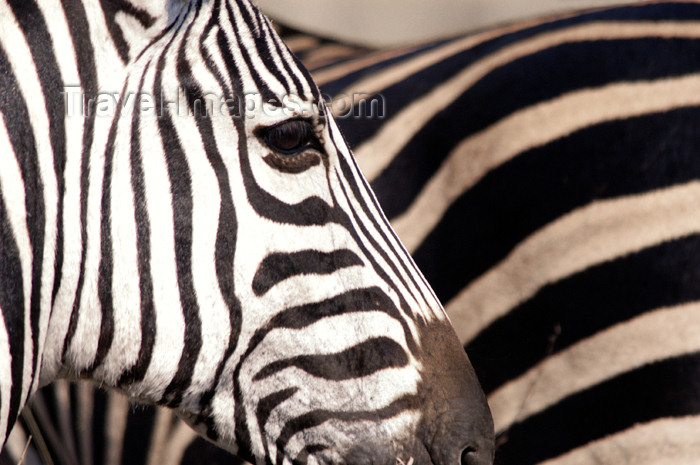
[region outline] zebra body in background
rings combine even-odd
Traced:
[[[388,120],[340,118],[341,125],[388,218],[443,303],[472,361],[489,400],[497,432],[496,463],[507,465],[640,464],[698,463],[700,455],[700,219],[700,2],[654,2],[522,23],[440,43],[358,69],[350,62],[313,72],[323,91],[331,95],[382,94]]]
[[[492,463],[493,427],[483,393],[438,301],[385,220],[311,78],[277,36],[266,19],[248,0],[170,1],[150,2],[46,0],[0,2],[0,397],[0,437],[3,441],[34,390],[58,377],[86,378],[120,390],[135,400],[170,407],[210,441],[257,463],[392,464],[397,460],[450,465]]]

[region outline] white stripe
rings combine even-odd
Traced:
[[[44,208],[44,233],[43,244],[37,245],[43,248],[40,299],[40,311],[37,340],[38,361],[33,371],[39,371],[50,311],[55,269],[57,222],[57,181],[53,161],[53,151],[49,141],[49,122],[42,87],[32,57],[30,49],[21,30],[13,24],[9,24],[12,14],[5,3],[0,3],[0,16],[6,19],[0,26],[0,46],[4,49],[13,68],[19,88],[25,102],[36,146],[40,179],[43,189],[42,203]],[[32,348],[28,353],[34,353]],[[21,400],[26,402],[26,396]]]
[[[45,384],[54,378],[59,369],[64,339],[68,329],[71,312],[76,294],[79,275],[82,246],[80,227],[80,171],[84,118],[76,111],[70,116],[65,117],[65,136],[66,160],[64,176],[63,230],[64,234],[63,253],[63,263],[61,281],[50,317],[50,331],[47,335],[43,356],[40,383]],[[45,17],[51,19],[45,22],[53,40],[54,50],[61,52],[55,54],[63,82],[72,85],[80,84],[78,74],[75,53],[62,7],[57,0],[42,2],[39,5]],[[80,88],[72,87],[77,96],[80,92]],[[67,114],[70,107],[66,107]]]
[[[223,360],[224,353],[227,348],[231,331],[230,315],[231,311],[226,304],[222,295],[216,269],[216,242],[219,225],[219,212],[221,204],[221,193],[216,174],[207,157],[194,120],[182,120],[178,130],[181,135],[188,130],[191,134],[186,145],[183,144],[190,170],[193,196],[192,239],[192,277],[200,313],[202,344],[194,369],[192,383],[188,389],[188,394],[200,393],[208,388],[213,382],[218,366]],[[217,113],[210,120],[215,139],[207,142],[211,145],[215,144],[217,154],[226,154],[233,147],[237,147],[237,132],[230,117]],[[202,60],[192,56],[193,72],[203,88],[218,89],[219,85],[209,71],[201,64]],[[226,235],[236,234],[236,231],[222,231]],[[224,228],[234,225],[224,224]]]
[[[462,344],[468,342],[487,326],[516,306],[535,295],[542,287],[599,263],[632,253],[663,242],[700,232],[700,215],[696,215],[700,197],[700,181],[693,182],[643,194],[596,202],[572,212],[549,224],[526,239],[501,262],[473,282],[445,306]]]
[[[77,382],[76,388],[78,401],[76,403],[76,420],[78,425],[77,434],[79,438],[80,456],[80,465],[93,465],[93,446],[92,431],[95,394],[96,389],[93,385],[86,381]]]
[[[9,457],[11,463],[23,465],[35,465],[40,462],[28,462],[27,459],[32,457],[24,457],[24,461],[20,463],[26,448],[31,442],[30,436],[28,436],[21,424],[16,424],[10,433],[5,443],[3,452],[6,452]],[[2,434],[2,430],[0,430],[0,438],[5,438]],[[28,454],[31,449],[27,449]],[[32,453],[36,453],[33,450]]]
[[[131,394],[159,398],[175,375],[184,343],[184,321],[181,307],[175,260],[174,227],[170,189],[170,180],[162,170],[168,167],[163,165],[165,156],[156,127],[145,128],[151,123],[155,125],[156,121],[148,117],[148,123],[142,122],[142,135],[144,170],[148,169],[146,186],[148,194],[155,191],[154,198],[147,198],[149,214],[153,219],[151,223],[152,268],[151,273],[155,303],[154,314],[156,331],[151,360],[142,383],[130,390]],[[162,77],[163,98],[169,101],[177,101],[171,93],[179,88],[177,81],[168,71],[174,68],[172,59],[166,59],[164,70]],[[172,44],[170,49],[177,49],[182,38],[182,33]],[[184,119],[175,115],[171,120],[176,124]],[[167,212],[157,210],[167,205]],[[156,272],[160,266],[168,271]],[[161,219],[164,224],[153,224]],[[178,105],[186,105],[183,99]],[[154,244],[155,239],[160,241],[159,245]]]
[[[341,202],[345,200],[352,202],[360,221],[368,227],[370,233],[390,259],[394,261],[398,271],[399,277],[386,265],[376,253],[374,257],[396,285],[400,285],[399,276],[407,282],[405,297],[411,296],[416,302],[407,302],[412,308],[419,309],[425,318],[442,320],[446,316],[442,306],[413,260],[397,237],[382,211],[377,207],[378,203],[372,191],[364,187],[364,178],[354,161],[351,154],[343,143],[336,144],[340,151],[337,156],[344,159],[349,168],[352,178],[344,180],[342,171],[339,166],[335,169],[338,174],[338,182],[343,184],[348,194],[347,198],[338,190],[337,197]],[[332,117],[329,121],[329,129],[332,139],[342,141],[336,121]],[[355,183],[362,197],[355,199],[350,183]],[[372,231],[371,225],[373,220],[378,226],[378,230]],[[371,218],[365,214],[362,204],[366,206]],[[369,248],[369,242],[364,239],[360,240]],[[346,211],[350,211],[347,206],[341,205]],[[354,228],[360,234],[360,228]],[[387,239],[382,239],[381,234]]]
[[[559,44],[596,39],[625,39],[643,37],[684,37],[695,38],[700,36],[700,23],[694,22],[626,23],[610,22],[602,22],[581,25],[562,30],[542,34],[526,40],[520,41],[478,61],[413,103],[383,126],[379,132],[355,151],[363,171],[370,181],[379,175],[420,128],[474,84],[496,69],[520,58]]]
[[[168,440],[168,446],[164,454],[163,461],[158,465],[179,465],[185,452],[189,446],[197,437],[196,433],[187,425],[183,422],[178,422],[174,430]]]
[[[101,311],[98,295],[98,279],[101,250],[101,226],[102,188],[106,147],[112,123],[112,118],[96,117],[95,121],[93,143],[90,151],[88,204],[86,232],[87,236],[84,283],[80,304],[78,325],[68,353],[66,363],[75,369],[85,368],[92,363],[97,346],[100,331]],[[125,82],[125,69],[115,49],[101,8],[87,8],[86,13],[89,24],[90,43],[95,44],[94,51],[98,87],[97,91],[120,92]],[[117,256],[119,252],[118,244],[114,249]],[[113,289],[117,294],[120,289]]]
[[[174,421],[181,422],[173,418],[173,414],[172,411],[164,408],[155,407],[156,415],[153,425],[152,432],[150,438],[150,446],[148,451],[148,455],[146,463],[148,465],[163,465],[163,456],[166,452],[167,443],[166,441],[169,428]]]
[[[43,266],[40,303],[40,322],[38,340],[40,349],[43,345],[42,337],[45,332],[50,301],[51,286],[53,279],[53,269],[52,260],[55,247],[56,184],[52,166],[46,166],[52,159],[52,152],[46,136],[49,132],[48,123],[42,91],[29,48],[12,12],[6,3],[0,1],[0,46],[7,55],[27,110],[37,153],[40,180],[30,180],[43,186],[43,198],[37,200],[44,205],[45,222],[44,244],[37,244],[37,256],[29,260],[27,272],[31,275],[31,260],[43,258]],[[38,367],[32,367],[31,363],[34,352],[29,307],[26,307],[25,320],[25,336],[24,383],[20,405],[23,406],[31,392],[34,373]],[[31,277],[28,286],[25,285],[25,303],[29,306],[31,299]],[[13,197],[6,197],[6,205],[12,202]],[[9,152],[10,144],[2,145]],[[43,247],[44,254],[38,251]],[[21,197],[14,197],[17,201]]]
[[[12,372],[11,368],[12,360],[12,355],[9,343],[9,337],[5,324],[2,309],[0,309],[0,442],[4,439],[7,433],[11,397],[12,383]]]
[[[669,418],[661,419],[648,423],[636,425],[625,431],[609,436],[576,449],[556,458],[541,463],[540,465],[598,465],[602,464],[619,465],[697,465],[700,461],[700,416],[688,416],[680,418]]]
[[[0,189],[9,222],[19,253],[23,286],[24,302],[24,309],[6,309],[6,311],[24,311],[24,353],[23,386],[21,386],[21,407],[26,401],[33,371],[31,364],[32,358],[32,337],[30,319],[30,309],[32,278],[32,263],[33,259],[27,224],[27,219],[25,190],[19,165],[11,148],[12,147],[6,128],[4,115],[0,113],[0,147],[4,147],[0,151]]]
[[[104,460],[105,465],[120,465],[124,446],[124,439],[127,422],[127,416],[129,412],[129,404],[127,398],[122,394],[115,391],[110,391],[108,395],[106,418],[104,426],[105,441],[107,441]]]
[[[487,173],[524,152],[595,124],[700,104],[700,73],[683,77],[649,82],[611,84],[601,88],[576,91],[547,102],[543,102],[510,115],[487,129],[464,140],[451,152],[436,174],[429,181],[409,209],[392,223],[408,249],[414,252],[443,217],[448,208],[465,192],[479,182]]]
[[[233,13],[236,17],[235,19],[240,41],[236,41],[236,35],[229,36],[232,41],[232,45],[234,49],[239,48],[244,49],[248,52],[251,64],[260,77],[265,86],[271,90],[276,95],[280,97],[284,96],[286,92],[283,84],[271,73],[263,62],[256,48],[256,41],[262,39],[256,39],[253,34],[252,24],[247,23],[244,18],[240,9],[246,7],[245,3],[234,2],[229,4]],[[249,87],[245,85],[245,92],[258,91],[262,90],[254,87]],[[247,74],[245,69],[238,62],[240,74]],[[249,82],[253,85],[252,73]],[[254,22],[254,15],[252,19]]]
[[[602,331],[551,357],[530,369],[527,373],[501,387],[488,397],[497,432],[504,431],[513,424],[547,409],[568,396],[596,385],[619,374],[628,372],[654,362],[700,351],[700,302],[650,312]]]
[[[108,353],[109,357],[95,374],[96,379],[104,379],[109,385],[115,385],[122,371],[137,362],[142,337],[140,329],[141,313],[141,304],[139,282],[140,271],[138,266],[137,235],[135,215],[135,202],[131,180],[133,168],[130,161],[131,153],[131,113],[120,117],[113,158],[110,203],[111,216],[109,220],[111,224],[113,269],[112,290],[114,337]],[[134,76],[134,93],[138,82],[138,76]],[[97,328],[98,332],[100,326],[98,322]]]
[[[78,321],[73,339],[67,352],[65,361],[76,370],[87,368],[92,362],[97,348],[100,331],[101,319],[101,308],[98,296],[98,274],[101,251],[100,207],[102,194],[102,189],[104,157],[91,157],[89,178],[88,211],[87,216],[85,274],[79,308]],[[72,308],[65,310],[71,312]]]
[[[365,92],[371,94],[376,94],[389,87],[400,82],[425,69],[468,49],[473,48],[482,43],[500,36],[530,27],[543,21],[520,23],[502,28],[490,30],[457,40],[450,41],[446,44],[396,64],[355,82],[342,90],[337,96],[350,95],[356,92]],[[349,65],[343,64],[314,73],[314,79],[321,85],[332,80],[342,78],[361,67],[354,67],[352,63]],[[413,48],[403,49],[402,53],[409,53]],[[351,68],[345,72],[345,67]]]

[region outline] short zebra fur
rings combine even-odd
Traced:
[[[492,463],[492,421],[480,387],[439,302],[387,223],[311,78],[274,32],[266,18],[247,0],[164,1],[152,2],[46,0],[0,2],[0,254],[0,436],[4,439],[33,391],[58,377],[85,378],[119,389],[135,400],[171,407],[200,433],[224,448],[259,463],[391,463],[413,459],[414,463],[471,464]]]
[[[498,434],[496,464],[638,464],[694,463],[698,458],[700,322],[697,282],[700,258],[697,218],[700,138],[700,3],[692,2],[655,2],[517,24],[430,46],[372,66],[355,69],[352,61],[314,73],[323,91],[332,95],[381,94],[391,116],[386,120],[342,119],[344,130],[391,223],[442,300],[487,392]]]
[[[698,320],[693,297],[693,261],[698,252],[682,237],[598,263],[551,282],[522,305],[532,321],[525,327],[517,306],[466,345],[494,401],[501,445],[497,453],[497,463],[589,464],[692,463],[698,455],[695,374],[697,351],[683,345],[698,340],[692,336]],[[474,151],[457,150],[497,127],[513,138],[529,134],[517,121],[532,116],[539,102],[566,102],[566,95],[580,88],[593,74],[600,90],[621,80],[599,70],[591,60],[578,59],[583,56],[607,57],[608,72],[625,71],[627,81],[635,82],[640,103],[646,83],[696,74],[694,24],[700,17],[697,2],[656,2],[638,7],[615,9],[548,22],[527,23],[413,51],[398,59],[396,50],[385,63],[371,55],[313,72],[325,93],[380,92],[386,97],[390,119],[371,124],[386,125],[415,97],[423,96],[469,64],[483,62],[506,47],[548,33],[589,26],[590,35],[535,51],[496,69],[465,90],[465,101],[508,102],[518,95],[521,104],[502,109],[480,127],[457,128],[445,124],[470,114],[456,98],[443,115],[435,115],[395,157],[394,175],[386,180],[383,189],[376,180],[373,185],[386,206],[403,191],[391,188],[416,160],[428,161],[419,146],[432,143],[443,127],[453,136],[447,147],[431,152],[475,167]],[[455,195],[433,196],[424,194],[454,187],[443,174],[417,183],[405,198],[404,212],[419,211],[425,216],[392,214],[395,226],[411,248],[441,297],[452,303],[448,306],[454,320],[459,308],[457,296],[493,268],[497,277],[506,273],[496,265],[504,259],[492,258],[479,267],[463,257],[458,268],[451,259],[464,231],[454,225],[491,221],[514,223],[556,200],[567,199],[570,193],[552,182],[563,169],[554,157],[540,166],[551,167],[551,178],[538,183],[524,177],[524,188],[551,185],[555,193],[535,199],[511,193],[487,196],[483,188],[518,178],[499,167],[453,201]],[[699,142],[692,129],[695,123],[693,95],[686,94],[668,110],[626,114],[634,109],[622,104],[613,120],[590,113],[588,122],[568,136],[554,136],[539,148],[583,154],[597,146],[602,155],[617,147],[629,163],[609,179],[608,186],[623,189],[638,158],[685,153],[689,162]],[[610,322],[585,337],[571,335],[583,317],[603,304],[620,323]],[[564,90],[545,99],[550,82],[538,79],[537,73],[528,81],[510,80],[513,70],[536,70],[545,77],[564,66],[559,77]],[[340,119],[341,126],[356,147],[379,130],[362,120]],[[567,321],[531,312],[538,305],[553,310],[551,302],[556,293],[579,296],[579,307],[559,298],[558,302],[572,317]],[[655,311],[665,304],[636,305],[648,297],[653,287],[638,284],[650,272],[664,284],[654,300],[666,299],[668,310]],[[491,253],[500,241],[500,249],[515,250],[532,234],[507,238],[495,232],[483,250]],[[620,237],[631,240],[655,223],[636,213],[640,227],[616,230]],[[534,229],[560,234],[568,216],[564,212]],[[442,205],[436,223],[424,221],[432,211],[416,207],[422,195],[427,205]],[[634,213],[632,202],[606,203],[611,214]],[[509,205],[521,197],[523,202],[519,218],[508,218],[514,208],[503,209],[494,199]],[[595,29],[614,20],[639,38],[620,37],[621,28]],[[509,163],[535,156],[536,150],[516,149]],[[644,57],[660,66],[654,79],[640,65]],[[664,196],[629,194],[619,196],[644,203]],[[647,171],[649,179],[668,183],[668,171]],[[595,220],[585,232],[606,232],[605,223]],[[621,44],[632,50],[636,43],[645,54],[620,54]],[[563,180],[586,182],[581,169]],[[596,40],[596,34],[616,32],[618,39]],[[496,112],[494,105],[476,105],[471,114],[484,109]],[[366,163],[370,152],[360,148],[360,164]],[[508,366],[516,355],[521,356],[520,368]],[[570,376],[560,375],[567,366],[579,370]],[[599,299],[596,305],[581,299],[586,294]],[[647,131],[649,122],[655,120],[660,131]],[[580,379],[588,388],[566,383]],[[509,137],[491,137],[493,141],[509,142]],[[468,200],[470,192],[486,201]],[[553,127],[551,119],[543,121],[542,128]],[[585,109],[594,100],[584,100],[579,108]],[[657,212],[673,211],[675,202]],[[469,332],[459,331],[463,340],[469,339]],[[614,288],[604,282],[615,276]],[[535,352],[529,362],[524,350]],[[685,31],[692,31],[684,38],[674,38]],[[528,95],[536,103],[522,103]],[[690,168],[686,175],[698,177]],[[525,173],[537,172],[532,165]],[[419,239],[410,238],[417,230]]]
[[[696,154],[698,147],[696,94],[684,86],[698,82],[698,2],[657,2],[520,25],[429,46],[368,65],[377,54],[314,71],[328,95],[381,92],[390,115],[386,121],[339,119],[346,134],[359,148],[359,162],[371,173],[373,152],[363,145],[371,134],[407,141],[373,178],[373,186],[394,223],[454,318],[478,318],[514,299],[507,291],[529,288],[512,282],[517,278],[531,282],[529,294],[475,334],[470,323],[459,332],[490,396],[500,437],[495,462],[503,464],[639,464],[693,463],[698,455],[697,312],[697,249],[694,225]],[[410,105],[437,89],[449,97],[439,113],[423,115],[427,123],[406,134],[406,123],[390,125],[410,112]],[[476,81],[454,89],[457,73],[477,70],[490,60],[497,63]],[[508,159],[483,169],[482,157],[510,148]],[[460,174],[474,176],[478,168],[486,173],[461,192]],[[560,129],[571,113],[581,118],[568,131]],[[467,248],[466,232],[484,249]],[[413,167],[433,164],[428,176]],[[468,311],[465,295],[482,313]],[[611,98],[621,91],[629,98],[618,103]],[[536,266],[522,272],[508,263]],[[491,226],[474,239],[479,226]],[[588,198],[574,193],[585,188]],[[538,39],[542,47],[527,47]],[[420,147],[439,147],[429,153]]]

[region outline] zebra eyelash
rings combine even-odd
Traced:
[[[323,152],[323,147],[316,133],[313,122],[307,119],[295,118],[267,127],[260,127],[255,130],[255,134],[272,152],[262,158],[271,167],[286,173],[295,174],[301,173],[320,163]]]

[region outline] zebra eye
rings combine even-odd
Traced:
[[[267,129],[264,140],[269,147],[278,153],[284,155],[292,156],[311,148],[320,149],[319,144],[310,121],[301,119],[295,119],[277,125]]]
[[[255,134],[273,151],[262,159],[269,165],[281,171],[289,173],[300,173],[320,163],[323,151],[322,146],[315,133],[311,122],[304,119],[293,119],[271,127],[261,128]]]

